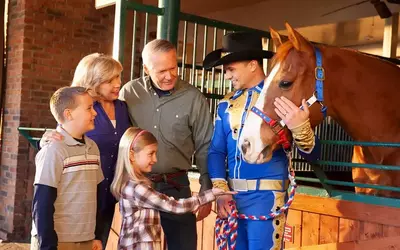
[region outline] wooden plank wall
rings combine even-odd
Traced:
[[[314,250],[322,249],[329,250],[338,249],[343,250],[358,249],[367,246],[365,249],[400,249],[400,209],[382,206],[369,205],[360,203],[297,194],[288,215],[287,224],[294,227],[293,243],[285,242],[285,249],[296,250]],[[215,243],[215,234],[214,236],[216,212],[214,202],[211,214],[204,220],[197,223],[198,235],[198,250],[217,250]],[[116,213],[112,227],[112,230],[106,250],[117,250],[117,245],[121,219],[119,213]],[[199,190],[198,180],[191,180],[191,190]]]
[[[332,247],[342,243],[357,242],[357,244],[364,241],[369,241],[372,245],[374,241],[392,237],[400,237],[400,219],[395,215],[400,213],[400,209],[381,206],[376,206],[353,202],[343,201],[327,198],[323,198],[297,194],[291,209],[289,210],[287,224],[294,227],[293,243],[285,242],[285,249],[313,249],[303,247],[327,244]],[[340,249],[355,249],[353,244],[342,244]],[[396,248],[384,248],[387,249],[400,249],[400,241]],[[320,249],[332,249],[329,247]],[[366,249],[374,249],[369,247]]]

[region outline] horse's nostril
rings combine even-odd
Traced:
[[[246,139],[244,139],[242,146],[241,146],[243,154],[246,154],[247,151],[250,147],[250,142]]]

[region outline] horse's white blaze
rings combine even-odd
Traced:
[[[261,126],[264,121],[258,116],[254,113],[250,112],[247,117],[244,127],[242,130],[239,140],[239,147],[242,151],[242,145],[245,140],[249,141],[251,146],[246,150],[246,154],[242,153],[245,160],[252,163],[256,162],[261,152],[265,147],[261,140]],[[266,94],[269,86],[279,70],[281,64],[277,63],[274,67],[269,75],[265,81],[263,88],[261,92],[255,105],[254,106],[261,110],[263,110],[265,99]]]

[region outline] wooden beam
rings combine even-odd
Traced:
[[[400,227],[400,216],[396,216],[400,213],[400,208],[373,205],[356,202],[347,201],[330,198],[318,197],[301,194],[296,194],[295,198],[290,209],[299,210],[324,215],[328,215],[348,219],[394,226]]]
[[[395,237],[388,237],[377,239],[372,240],[360,241],[341,243],[335,243],[310,246],[303,247],[287,248],[284,250],[363,250],[368,249],[379,250],[396,249],[400,249],[400,235]]]
[[[110,6],[115,5],[116,0],[95,0],[95,7],[96,9],[100,9]]]
[[[383,50],[382,55],[386,57],[392,58],[396,58],[398,39],[398,31],[399,13],[395,13],[389,18],[385,19],[384,33],[383,42]]]

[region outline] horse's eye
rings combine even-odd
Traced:
[[[292,86],[293,82],[289,81],[280,81],[279,86],[280,88],[287,89]]]

